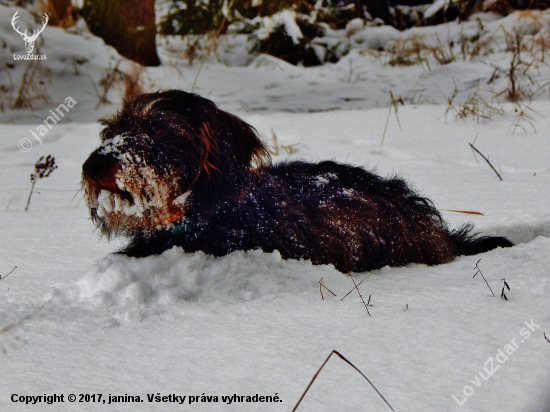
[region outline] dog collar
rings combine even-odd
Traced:
[[[172,235],[176,235],[190,232],[196,229],[198,229],[207,225],[207,223],[206,222],[200,223],[200,222],[195,224],[189,223],[185,223],[176,225],[172,225],[168,230],[168,232]]]
[[[188,232],[206,225],[208,223],[199,223],[195,224],[187,223],[183,223],[183,224],[171,226],[168,230],[169,234],[175,235]],[[210,218],[217,214],[220,210],[227,202],[220,201],[214,211],[210,216]]]

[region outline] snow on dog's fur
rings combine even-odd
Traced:
[[[361,168],[329,161],[315,164],[297,161],[272,165],[269,154],[252,127],[237,117],[221,110],[212,102],[197,95],[175,90],[139,95],[125,102],[121,111],[102,121],[101,145],[83,164],[83,188],[92,219],[106,236],[121,234],[130,238],[130,244],[120,252],[139,257],[160,253],[176,245],[189,252],[200,250],[220,257],[236,250],[261,249],[266,252],[278,250],[283,258],[308,259],[315,264],[332,264],[339,270],[361,272],[386,266],[412,263],[439,264],[451,261],[458,255],[470,255],[513,245],[506,238],[471,235],[471,224],[451,232],[429,199],[421,197],[398,178],[385,179]]]

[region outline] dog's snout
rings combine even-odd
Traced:
[[[85,162],[82,167],[84,173],[91,179],[97,181],[101,180],[111,169],[112,166],[116,163],[116,159],[110,155],[92,154]]]

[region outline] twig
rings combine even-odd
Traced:
[[[354,277],[350,275],[350,279],[351,277],[353,284],[354,282],[354,287],[357,291],[361,300],[365,307],[370,318],[370,311],[369,313],[367,302],[366,304],[363,297],[361,294],[355,281],[353,278]],[[369,296],[369,302],[370,300],[370,294]]]
[[[370,317],[371,316],[367,305],[364,300],[363,296],[362,296],[354,279],[350,272],[348,264],[348,259],[347,261],[346,253],[344,253],[344,258],[347,271],[348,275],[351,279],[354,285],[354,289],[357,290],[358,293],[360,298],[366,309],[369,316]],[[347,249],[346,247],[346,251],[347,253]],[[369,300],[370,302],[370,298],[369,296]]]
[[[95,93],[98,99],[98,102],[95,107],[96,111],[101,105],[111,104],[107,97],[110,90],[117,81],[118,74],[121,74],[119,67],[122,61],[118,60],[113,68],[111,68],[111,63],[109,63],[109,67],[103,71],[103,73],[99,81],[99,85],[103,88],[103,92],[100,92],[96,86],[94,81],[91,76],[87,75],[91,82]]]
[[[546,339],[549,344],[550,342],[550,341],[546,336],[545,332],[543,333],[544,335],[545,341]]]
[[[481,275],[489,288],[493,295],[494,296],[495,296],[494,293],[490,287],[488,283],[483,274],[478,266],[478,263],[483,259],[479,259],[476,263],[475,267],[473,268],[479,270],[474,274],[473,278],[475,278],[475,277],[478,273],[481,274]]]
[[[0,280],[3,279],[7,278],[7,277],[17,269],[17,266],[15,266],[11,271],[4,276],[0,275]]]
[[[37,308],[30,313],[22,317],[16,321],[12,323],[3,326],[0,330],[0,334],[7,333],[22,325],[26,321],[36,316],[52,302],[53,298],[51,298],[45,302]]]
[[[356,289],[355,287],[351,289],[341,300],[341,301],[343,300]],[[359,287],[367,278],[371,276],[371,274],[369,274],[369,275],[365,277],[362,281],[357,284],[357,287]]]
[[[472,149],[480,155],[489,165],[496,174],[501,181],[503,181],[502,177],[500,175],[496,170],[488,159],[476,148],[470,143],[468,143]]]
[[[333,354],[335,354],[352,367],[359,373],[363,376],[372,387],[393,412],[394,410],[388,402],[373,384],[367,377],[365,374],[364,374],[354,365],[341,354],[337,350],[332,350],[332,351],[313,377],[302,395],[291,412],[295,412],[308,391],[319,374],[329,360]]]
[[[323,284],[323,277],[321,277],[321,279],[319,281],[319,290],[322,298],[324,301],[324,297],[322,291],[322,289],[320,288],[324,288],[334,296],[336,296],[336,294],[335,294]]]
[[[34,188],[36,181],[36,179],[32,179],[31,182],[32,182],[30,191],[27,202],[25,209],[25,212],[27,212],[29,207],[31,198]]]

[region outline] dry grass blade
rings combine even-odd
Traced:
[[[427,69],[431,71],[427,55],[430,49],[425,40],[425,35],[413,33],[413,34],[407,37],[390,42],[386,47],[386,50],[389,54],[388,64],[392,66],[401,66],[426,65]]]
[[[299,143],[287,145],[279,145],[278,142],[277,136],[273,128],[271,128],[271,132],[273,143],[267,143],[267,149],[270,154],[274,156],[278,156],[281,150],[285,152],[289,155],[296,153],[301,145]]]
[[[445,209],[439,209],[445,211],[458,213],[475,215],[479,215],[483,216],[484,214],[480,212],[474,211],[463,210]]]
[[[494,106],[488,102],[482,97],[479,94],[479,89],[472,92],[464,103],[459,105],[458,110],[455,115],[455,119],[464,119],[470,116],[475,116],[478,123],[482,120],[490,120],[493,114],[503,115],[507,112],[502,107]]]
[[[468,143],[472,149],[480,155],[489,165],[501,181],[503,181],[502,177],[500,175],[497,171],[493,166],[487,157],[486,157],[476,148],[470,143]]]
[[[366,380],[393,412],[394,410],[388,402],[384,397],[367,377],[366,375],[362,373],[359,369],[336,350],[332,350],[332,351],[321,366],[314,375],[307,387],[291,412],[295,412],[303,399],[321,371],[327,363],[333,354],[335,354],[339,357],[345,362],[357,371]]]
[[[92,78],[88,76],[92,84],[95,93],[98,99],[98,102],[95,107],[96,111],[101,105],[111,104],[107,97],[110,90],[117,82],[123,79],[123,73],[119,69],[120,63],[121,65],[121,60],[118,60],[113,68],[110,64],[108,68],[104,70],[99,82],[99,86],[101,87],[101,91],[96,87],[95,83]]]
[[[350,294],[358,287],[368,278],[372,275],[370,274],[367,276],[353,288],[345,295],[344,296],[341,300],[341,301],[343,300]]]
[[[548,43],[546,39],[548,32],[542,32],[543,25],[535,14],[531,13],[520,16],[519,23],[509,31],[501,26],[501,29],[504,34],[506,42],[506,51],[512,53],[512,57],[507,68],[495,68],[501,73],[507,76],[509,80],[509,87],[497,95],[506,93],[506,98],[513,103],[518,102],[525,99],[534,100],[540,92],[539,84],[533,77],[531,73],[538,70],[541,63],[547,65],[544,61],[547,50]]]
[[[323,277],[321,277],[321,279],[319,281],[319,290],[323,301],[324,299],[324,297],[322,292],[322,288],[324,288],[334,296],[336,296],[336,294],[335,294],[323,284]]]
[[[349,276],[352,281],[354,285],[354,290],[357,290],[359,296],[361,300],[364,305],[369,316],[370,318],[370,313],[368,309],[368,303],[365,303],[364,299],[358,287],[358,286],[350,272],[348,264],[347,253],[347,247],[345,247],[345,251],[344,258],[348,276]],[[369,296],[369,303],[370,301],[370,294]]]
[[[144,67],[138,63],[132,62],[128,71],[123,74],[124,78],[124,99],[129,99],[144,91],[143,83]]]
[[[191,87],[190,92],[193,93],[196,87],[197,82],[205,62],[205,58],[202,58],[198,69]]]
[[[479,259],[476,263],[474,270],[478,269],[477,270],[477,271],[473,276],[474,279],[477,274],[480,274],[490,290],[493,296],[495,296],[495,295],[487,281],[478,265],[479,263],[482,259]]]
[[[15,266],[10,272],[3,276],[0,275],[0,280],[3,279],[7,278],[8,276],[14,272],[17,268],[17,266]]]
[[[13,334],[16,329],[21,326],[26,322],[36,317],[45,315],[44,310],[51,302],[53,298],[45,302],[40,306],[28,314],[19,319],[0,328],[0,336],[5,335]],[[16,336],[11,335],[13,340],[17,341],[17,344],[25,344],[28,342],[24,339],[21,339],[19,336],[15,335]],[[3,354],[7,354],[7,350],[0,341],[0,349]],[[11,347],[15,349],[16,345],[9,344]]]
[[[508,133],[513,127],[512,134],[515,134],[518,128],[522,129],[527,134],[527,129],[520,123],[526,122],[532,127],[534,132],[536,132],[535,126],[533,122],[533,118],[527,114],[527,111],[530,110],[542,116],[543,115],[537,112],[528,105],[524,107],[519,103],[514,103],[515,108],[514,111],[517,115],[512,124],[509,128]]]
[[[393,94],[391,90],[389,91],[390,97],[389,110],[385,125],[381,142],[380,146],[382,146],[384,142],[391,113],[393,107],[400,131],[402,131],[401,124],[398,115],[398,105],[399,103],[404,106],[404,101],[402,97],[400,96],[396,99]]]
[[[49,70],[45,69],[41,69],[41,61],[31,61],[28,64],[22,76],[21,84],[14,102],[13,101],[12,109],[18,109],[33,108],[33,100],[41,100],[45,102],[51,103],[51,99],[46,89],[44,79]]]
[[[369,317],[371,316],[369,311],[368,308],[368,303],[365,302],[363,297],[359,290],[358,286],[352,276],[350,274],[350,278],[351,278],[354,285],[354,289],[357,290],[358,293],[360,298],[366,309],[369,316]],[[369,303],[370,301],[370,294],[369,296]]]
[[[454,100],[458,94],[459,92],[457,88],[455,81],[453,77],[453,81],[454,87],[453,91],[450,96],[446,96],[436,83],[434,83],[435,86],[443,97],[447,100],[447,108],[445,112],[445,122],[449,111],[451,111],[456,116],[458,112],[454,105]]]

